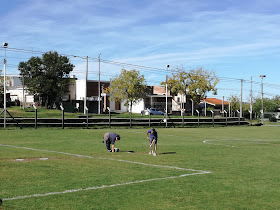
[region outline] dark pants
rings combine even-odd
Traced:
[[[111,152],[112,151],[110,147],[111,143],[110,140],[108,140],[104,143],[106,143],[106,147],[109,152]]]
[[[110,152],[112,151],[110,147],[111,143],[110,139],[109,138],[109,133],[105,133],[103,139],[103,141],[106,145],[107,150]]]

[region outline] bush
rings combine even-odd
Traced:
[[[269,116],[269,121],[272,122],[277,122],[277,120],[275,116],[271,116],[270,118]]]

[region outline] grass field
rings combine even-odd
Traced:
[[[101,142],[103,134],[109,130],[101,129],[66,129],[44,128],[36,130],[0,130],[0,196],[3,200],[2,210],[9,209],[280,209],[280,169],[279,165],[280,155],[280,127],[227,127],[225,128],[212,128],[158,129],[159,136],[158,145],[158,155],[154,157],[148,154],[148,142],[146,138],[146,129],[126,129],[110,130],[121,135],[121,140],[115,144],[122,152],[116,153],[108,153]],[[136,153],[123,152],[132,150]],[[25,159],[20,161],[15,159]]]

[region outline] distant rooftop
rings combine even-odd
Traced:
[[[202,99],[201,102],[205,102],[212,105],[216,106],[217,105],[222,105],[223,103],[223,101],[219,99],[213,98],[205,98],[207,99]],[[228,105],[229,103],[226,101],[224,101],[224,105]]]

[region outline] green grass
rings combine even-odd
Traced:
[[[9,209],[279,209],[280,180],[279,176],[280,170],[279,164],[280,154],[280,127],[227,127],[225,128],[211,128],[159,129],[158,153],[156,157],[148,155],[148,143],[146,137],[146,129],[125,129],[111,130],[121,135],[121,140],[115,145],[123,151],[134,150],[136,153],[108,153],[101,142],[103,134],[110,130],[103,129],[58,129],[52,128],[14,130],[1,131],[0,144],[85,155],[96,158],[79,157],[58,153],[0,146],[0,197],[5,199],[13,197],[46,193],[131,182],[175,176],[193,172],[117,161],[113,159],[119,159],[155,165],[172,166],[197,170],[209,171],[212,173],[130,184],[62,194],[3,201],[2,210]],[[50,158],[47,160],[39,160],[39,158]],[[14,161],[20,158],[26,161]],[[98,158],[114,158],[110,160]]]

